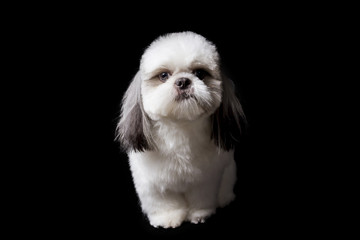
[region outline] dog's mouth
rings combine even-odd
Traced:
[[[186,89],[188,90],[178,90],[178,93],[175,98],[175,101],[181,101],[186,100],[192,98],[194,98],[196,101],[196,98],[193,92],[194,92],[193,89],[188,89],[190,90]]]
[[[204,91],[208,89],[206,89],[201,92],[198,89],[191,88],[187,89],[176,89],[176,94],[174,94],[174,100],[173,110],[177,117],[180,118],[184,117],[187,119],[194,119],[205,114],[214,112],[216,106],[215,103],[211,97],[210,92]]]

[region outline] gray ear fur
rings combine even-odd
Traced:
[[[240,138],[242,126],[246,124],[246,118],[243,111],[242,107],[235,93],[235,86],[233,82],[228,78],[223,76],[223,85],[222,102],[220,106],[213,115],[212,118],[213,129],[212,130],[212,138],[217,146],[224,150],[228,151],[234,148],[236,143]]]
[[[154,146],[151,135],[150,126],[150,120],[143,110],[141,95],[141,80],[139,72],[138,72],[133,79],[124,96],[122,100],[121,115],[116,130],[116,139],[119,140],[123,148],[127,151],[139,151],[152,150]]]

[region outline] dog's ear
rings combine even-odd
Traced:
[[[130,85],[126,91],[122,100],[122,105],[121,110],[120,119],[117,125],[116,132],[116,139],[119,140],[123,148],[127,151],[139,151],[152,150],[154,145],[151,136],[150,125],[150,121],[151,121],[145,113],[143,109],[141,93],[141,80],[139,72],[138,72],[133,79]]]
[[[222,102],[219,108],[215,112],[212,117],[212,138],[217,146],[223,150],[228,151],[234,148],[236,143],[240,140],[242,129],[246,124],[246,118],[241,105],[235,93],[235,84],[228,78],[222,75],[222,85],[223,89],[222,96]]]

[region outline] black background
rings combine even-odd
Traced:
[[[166,8],[143,15],[130,10],[130,16],[124,16],[125,8],[121,12],[93,11],[79,8],[74,11],[57,13],[54,18],[51,11],[33,23],[24,23],[29,30],[27,35],[35,43],[31,52],[41,59],[39,87],[47,89],[38,94],[39,110],[44,117],[36,124],[46,132],[41,137],[40,148],[46,163],[39,164],[41,174],[37,188],[43,198],[33,194],[40,211],[36,211],[42,220],[38,225],[56,235],[75,234],[79,236],[110,235],[118,237],[124,234],[158,236],[210,236],[217,234],[232,236],[259,236],[300,235],[317,228],[317,220],[322,208],[315,199],[317,187],[309,184],[317,165],[306,157],[306,152],[315,147],[309,135],[310,127],[304,124],[313,114],[305,109],[306,99],[298,97],[311,94],[306,87],[306,80],[316,58],[316,53],[309,59],[309,52],[318,46],[318,24],[306,22],[309,16],[292,8],[287,11],[270,11],[266,8],[241,9],[229,6],[223,9],[206,10],[202,8],[188,9],[175,13]],[[180,31],[195,31],[216,44],[227,73],[234,81],[249,124],[236,151],[238,178],[235,188],[236,200],[227,207],[220,209],[203,224],[197,225],[186,223],[176,229],[156,229],[150,226],[141,211],[132,181],[126,155],[114,140],[121,99],[132,78],[138,70],[139,61],[144,50],[158,35]]]

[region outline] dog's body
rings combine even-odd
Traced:
[[[176,227],[185,219],[195,223],[202,222],[211,214],[215,212],[216,207],[220,206],[224,206],[234,198],[233,187],[236,179],[235,168],[232,151],[228,152],[220,151],[210,140],[210,122],[206,119],[199,119],[194,122],[186,123],[177,123],[167,122],[157,123],[156,129],[157,141],[162,146],[160,151],[130,152],[130,164],[136,189],[140,198],[143,211],[148,215],[151,225],[155,226],[170,227]]]
[[[236,168],[233,148],[240,129],[240,121],[243,116],[241,106],[234,94],[230,80],[223,76],[220,71],[218,54],[214,45],[201,36],[191,32],[184,32],[166,35],[153,42],[145,52],[142,58],[139,71],[133,80],[123,99],[122,113],[118,126],[118,137],[127,151],[135,187],[141,203],[142,210],[148,217],[151,225],[156,227],[160,226],[165,228],[178,226],[184,221],[189,221],[195,223],[204,222],[206,218],[215,212],[217,207],[223,207],[234,199],[233,187],[236,181]]]

